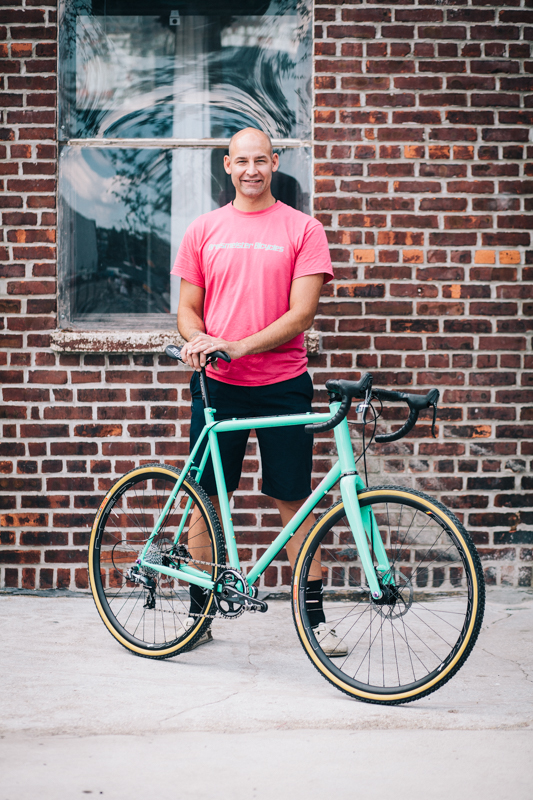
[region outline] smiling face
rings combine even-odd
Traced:
[[[229,156],[224,156],[224,168],[230,176],[237,193],[236,204],[252,205],[256,208],[266,208],[274,202],[270,189],[272,174],[278,169],[279,159],[278,154],[272,154],[271,144],[269,138],[259,130],[247,128],[235,135],[230,144]]]

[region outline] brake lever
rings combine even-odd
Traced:
[[[431,429],[433,438],[437,438],[435,427],[436,426],[437,404],[436,400],[432,405],[433,409],[433,414],[432,427]]]
[[[356,409],[356,413],[363,413],[362,420],[361,420],[363,425],[367,424],[366,423],[366,416],[368,408],[369,408],[372,394],[372,382],[366,389],[365,396],[363,402],[359,403]]]

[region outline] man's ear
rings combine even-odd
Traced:
[[[272,171],[275,172],[278,170],[279,166],[279,155],[278,153],[274,153],[272,157]]]
[[[227,174],[231,174],[231,166],[230,159],[228,155],[224,155],[224,168]]]

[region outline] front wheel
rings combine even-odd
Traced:
[[[380,576],[384,596],[376,602],[371,595],[341,500],[322,515],[301,547],[293,574],[293,615],[299,638],[311,661],[326,679],[343,691],[363,701],[381,704],[397,704],[415,700],[433,692],[449,680],[465,662],[475,643],[482,623],[485,593],[481,563],[470,537],[456,517],[441,504],[419,492],[396,487],[375,487],[358,495],[370,549],[377,567],[378,561],[373,552],[373,545],[380,534],[389,559],[390,571]],[[323,598],[327,629],[335,629],[337,652],[324,652],[310,625],[306,605],[306,589],[313,560],[320,560],[324,590]]]

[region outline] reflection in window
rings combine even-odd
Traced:
[[[170,296],[168,266],[170,259],[170,196],[171,152],[151,149],[130,149],[64,148],[60,161],[63,226],[73,233],[68,240],[70,261],[73,266],[70,285],[70,311],[73,318],[82,318],[89,313],[99,316],[113,314],[158,314],[170,312]]]
[[[61,103],[61,131],[64,138],[101,137],[127,138],[174,137],[180,138],[227,137],[249,125],[262,128],[274,138],[307,138],[310,134],[310,3],[297,0],[221,3],[216,0],[191,3],[126,3],[110,0],[105,3],[85,0],[70,0],[66,5],[61,31],[64,75]]]
[[[117,315],[142,315],[149,328],[173,325],[166,315],[176,310],[179,282],[168,275],[185,230],[194,218],[232,200],[235,192],[222,166],[224,150],[205,146],[212,138],[227,138],[245,126],[259,127],[278,139],[309,139],[311,113],[310,0],[195,0],[155,0],[151,4],[134,0],[63,0],[60,28],[60,139],[63,144],[60,165],[62,308],[64,325],[91,327],[127,326]],[[310,151],[304,147],[282,152],[280,170],[273,182],[273,195],[298,208],[309,211]],[[130,139],[125,147],[82,146],[85,139]],[[204,140],[204,147],[168,148],[164,139]]]

